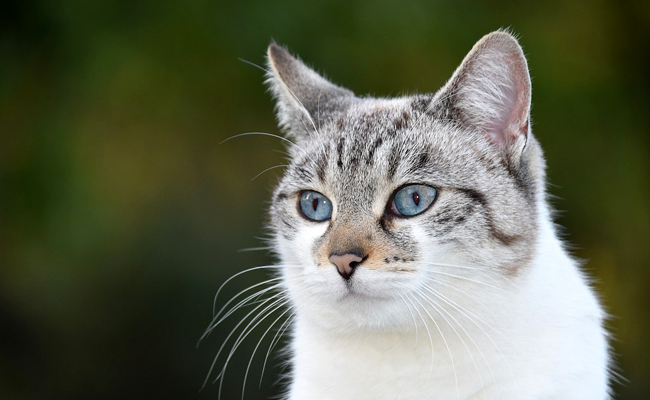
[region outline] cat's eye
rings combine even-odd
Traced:
[[[405,186],[395,192],[390,203],[390,211],[395,215],[407,217],[418,215],[427,210],[435,200],[437,193],[436,189],[427,185],[415,184],[406,186]]]
[[[332,202],[320,193],[315,191],[306,190],[306,191],[301,192],[300,196],[299,207],[303,216],[310,220],[317,221],[323,221],[331,218],[332,210]]]

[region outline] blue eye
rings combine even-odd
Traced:
[[[416,184],[403,187],[394,194],[391,206],[390,208],[393,213],[399,216],[415,216],[427,210],[434,201],[436,197],[436,189],[431,186]]]
[[[300,202],[299,204],[302,214],[308,219],[316,221],[322,221],[330,219],[332,212],[332,204],[325,196],[320,193],[313,191],[303,191],[300,196]]]

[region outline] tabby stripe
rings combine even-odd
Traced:
[[[397,170],[399,164],[401,160],[400,159],[399,150],[397,146],[393,146],[391,150],[391,154],[389,156],[388,165],[388,178],[391,179],[394,177]]]
[[[338,142],[337,149],[337,153],[338,157],[337,164],[340,170],[341,169],[343,168],[343,160],[342,162],[343,156],[343,151],[344,147],[345,139],[344,137],[341,137]]]
[[[289,195],[283,192],[279,192],[276,196],[276,202],[279,202],[286,199],[288,196]]]
[[[530,204],[534,204],[535,200],[534,182],[527,162],[522,157],[518,166],[515,166],[511,161],[507,160],[505,162],[505,166],[508,172],[508,174],[513,180],[517,189],[524,195]]]
[[[417,161],[414,166],[414,170],[419,171],[423,170],[427,167],[430,162],[430,156],[428,152],[421,152],[419,156]]]
[[[369,150],[366,162],[367,165],[373,165],[374,161],[374,156],[377,149],[383,144],[383,140],[382,137],[378,137],[372,145]]]
[[[518,235],[510,235],[498,229],[495,225],[486,200],[485,196],[481,193],[475,190],[466,188],[456,188],[459,190],[476,203],[480,204],[484,212],[489,231],[492,237],[496,239],[504,245],[509,246],[523,238]]]
[[[325,153],[321,153],[321,154],[317,161],[316,162],[316,170],[318,178],[320,182],[324,182],[325,178],[325,174],[328,163],[328,159]]]

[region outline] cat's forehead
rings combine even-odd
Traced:
[[[411,99],[405,98],[398,98],[396,99],[362,99],[352,104],[333,118],[333,125],[331,128],[335,134],[346,133],[351,133],[363,136],[364,134],[373,135],[387,134],[391,136],[396,131],[408,126],[414,113],[421,111],[413,108]]]
[[[414,96],[395,99],[362,99],[334,116],[308,139],[298,143],[292,152],[292,161],[283,182],[288,185],[304,189],[325,190],[336,193],[341,198],[350,196],[362,190],[366,196],[379,190],[389,188],[410,182],[441,183],[462,172],[476,157],[476,147],[467,136],[459,133],[456,125],[437,117],[430,108],[431,96]]]
[[[457,123],[441,116],[432,102],[434,95],[417,95],[415,96],[391,99],[361,99],[334,115],[329,122],[321,127],[320,132],[312,137],[311,142],[336,143],[337,152],[354,158],[365,154],[367,162],[372,163],[372,158],[376,158],[378,150],[391,147],[413,153],[418,150],[434,150],[434,148],[444,148],[444,152],[453,155],[454,151],[466,147],[474,141],[472,137],[456,133],[459,127]],[[317,145],[309,148],[318,151]]]

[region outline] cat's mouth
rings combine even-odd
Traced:
[[[413,278],[413,268],[403,267],[395,267],[388,270],[385,269],[380,271],[361,267],[349,278],[340,277],[335,284],[338,288],[337,291],[341,299],[362,299],[372,300],[393,299],[395,292],[401,290],[411,282]]]
[[[342,294],[339,299],[347,302],[352,301],[366,300],[367,301],[380,301],[384,299],[388,299],[392,297],[381,294],[371,290],[367,287],[359,282],[355,282],[347,281],[345,284],[345,288]]]

